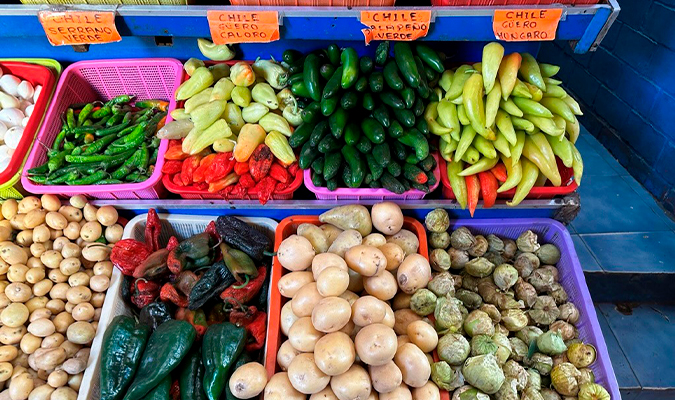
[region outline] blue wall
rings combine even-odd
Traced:
[[[562,66],[560,76],[570,90],[581,103],[585,114],[580,121],[622,164],[643,185],[672,213],[675,208],[675,0],[619,0],[622,9],[617,20],[596,52],[583,55],[574,55],[566,42],[547,43],[540,48],[539,59]]]

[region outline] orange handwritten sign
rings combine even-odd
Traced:
[[[551,41],[555,39],[558,25],[562,15],[562,8],[551,8],[549,9],[529,9],[507,10],[494,10],[493,29],[496,38],[500,40],[509,41]]]
[[[216,44],[224,44],[248,42],[261,43],[279,40],[279,23],[277,11],[230,11],[208,10],[207,17],[213,42]]]
[[[53,46],[70,45],[97,44],[122,41],[116,28],[114,19],[115,13],[111,11],[39,11],[38,17],[44,29],[49,41]]]
[[[413,41],[428,34],[431,18],[431,10],[426,10],[398,11],[400,10],[372,11],[361,11],[360,16],[360,22],[368,27],[362,30],[367,45],[373,40]]]

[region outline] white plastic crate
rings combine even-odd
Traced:
[[[118,269],[114,268],[110,284],[102,310],[98,328],[93,342],[87,367],[84,374],[77,400],[98,400],[100,396],[100,389],[99,380],[100,370],[99,363],[101,346],[105,330],[115,316],[124,314],[132,316],[132,308],[121,298],[121,292],[123,276]],[[217,216],[207,216],[158,214],[161,224],[160,245],[165,246],[171,236],[175,236],[180,242],[196,234],[203,232],[209,223],[217,218]],[[144,241],[144,232],[146,224],[147,213],[136,216],[128,222],[124,230],[123,238]],[[246,217],[238,217],[268,236],[273,244],[277,222],[268,218]],[[268,273],[271,276],[271,265]]]

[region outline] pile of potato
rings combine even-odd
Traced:
[[[96,332],[106,292],[110,284],[113,266],[109,259],[112,244],[122,239],[123,227],[117,223],[118,213],[112,206],[94,207],[82,195],[70,198],[70,205],[63,205],[55,195],[44,195],[40,198],[31,196],[20,201],[8,200],[2,203],[0,221],[0,388],[0,400],[75,400],[89,356],[89,348]]]
[[[288,272],[278,281],[278,290],[287,300],[281,311],[281,330],[288,338],[279,348],[276,361],[283,371],[272,376],[263,391],[266,399],[313,399],[365,400],[378,398],[382,400],[401,399],[437,400],[441,398],[438,387],[430,379],[432,357],[438,338],[433,326],[409,309],[410,295],[427,284],[431,278],[431,266],[425,257],[417,253],[420,239],[411,231],[402,229],[404,218],[400,208],[393,202],[374,204],[371,214],[364,206],[354,205],[338,207],[320,215],[323,225],[301,224],[294,235],[289,236],[279,246],[277,256],[279,262]],[[263,390],[258,379],[249,378],[252,385],[239,373],[229,382],[234,395],[240,398],[249,398],[257,395]]]

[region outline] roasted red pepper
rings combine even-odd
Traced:
[[[146,280],[145,278],[141,278],[134,281],[131,293],[131,302],[139,308],[139,309],[144,307],[151,303],[159,296],[160,292],[160,285],[155,282]]]
[[[189,157],[189,154],[183,152],[182,150],[182,146],[178,145],[179,146],[171,146],[166,152],[164,156],[166,160],[184,160]]]
[[[177,247],[178,247],[179,243],[178,239],[174,236],[171,236],[167,244],[166,249],[170,251],[171,251]]]
[[[507,171],[505,165],[502,163],[498,163],[497,165],[490,170],[497,180],[503,183],[507,180]]]
[[[256,193],[258,197],[259,202],[264,205],[270,198],[275,189],[277,182],[271,176],[265,176],[261,181],[257,183],[255,187],[250,190],[250,192]]]
[[[197,183],[198,182],[205,182],[206,178],[206,173],[211,164],[213,163],[217,155],[214,153],[208,155],[201,160],[198,168],[194,171],[193,178],[193,182]]]
[[[179,307],[186,308],[188,305],[188,300],[187,296],[181,293],[177,290],[175,286],[167,282],[161,287],[160,294],[160,299],[166,302],[170,302]]]
[[[113,264],[125,275],[132,276],[135,270],[150,254],[150,252],[145,244],[133,239],[124,239],[117,242],[112,249],[110,259]]]
[[[161,222],[154,208],[148,209],[148,215],[146,219],[146,225],[145,229],[144,234],[145,243],[148,248],[150,252],[154,252],[160,249],[159,241],[159,237],[161,232]]]
[[[471,217],[473,217],[478,201],[480,193],[480,186],[478,176],[474,174],[475,175],[466,176],[465,178],[467,189],[467,201]]]
[[[193,183],[193,177],[195,170],[199,167],[202,157],[200,154],[195,154],[184,160],[183,163],[181,173],[181,178],[184,185],[187,186]]]
[[[239,177],[239,184],[244,187],[248,189],[253,187],[257,184],[256,183],[250,173],[247,173]]]
[[[243,304],[247,303],[255,297],[263,286],[266,276],[267,268],[263,266],[258,269],[258,276],[251,280],[243,287],[236,283],[224,290],[220,295],[221,299],[223,299],[225,303],[235,306],[240,303]]]
[[[180,243],[176,248],[169,252],[167,259],[167,265],[172,274],[177,275],[187,267],[188,263],[193,263],[196,267],[206,265],[210,260],[209,253],[213,244],[209,234],[205,233],[195,235]]]
[[[197,332],[198,337],[202,337],[206,331],[208,326],[204,312],[200,309],[193,311],[186,308],[179,308],[176,313],[176,320],[183,320],[188,322],[194,327]]]
[[[269,175],[277,181],[283,183],[288,183],[290,180],[290,176],[288,172],[284,167],[277,163],[274,163],[271,167],[269,174]]]
[[[246,346],[246,351],[254,351],[262,348],[264,344],[266,332],[266,324],[267,316],[265,312],[257,310],[255,306],[243,306],[243,310],[233,310],[230,314],[230,322],[241,327],[245,327],[248,333],[248,342]]]
[[[484,208],[488,208],[492,207],[495,203],[497,196],[497,190],[499,186],[497,179],[489,170],[484,172],[480,172],[478,175],[480,183],[480,187],[483,200],[483,204]]]
[[[229,191],[229,193],[232,197],[237,198],[247,198],[248,189],[241,185],[241,184],[237,184],[233,186],[231,191]]]
[[[249,159],[249,171],[251,175],[256,182],[267,176],[274,160],[274,156],[270,149],[266,144],[262,143],[256,147],[256,148]]]
[[[249,172],[249,166],[247,162],[236,162],[234,166],[234,172],[238,175],[243,175]]]
[[[133,273],[134,278],[144,278],[152,280],[159,278],[163,275],[168,272],[167,259],[169,252],[167,249],[160,249],[151,254],[140,264],[135,269]]]
[[[169,175],[172,175],[177,173],[181,171],[182,167],[182,162],[177,160],[166,160],[162,168],[162,173]]]
[[[175,287],[181,292],[187,296],[188,296],[192,289],[195,284],[199,279],[195,273],[191,271],[182,271],[178,276],[175,283]]]
[[[289,187],[289,184],[280,182],[278,182],[275,187],[275,193],[278,193],[283,191]]]
[[[226,152],[217,154],[210,166],[207,168],[206,173],[205,182],[208,183],[214,182],[224,178],[233,171],[236,161],[233,157],[232,152]]]
[[[217,323],[221,323],[228,320],[228,313],[224,309],[222,304],[215,304],[210,310],[207,316],[207,324],[210,325]]]
[[[295,176],[297,173],[299,169],[298,163],[296,162],[295,162],[288,166],[288,172],[293,176]]]
[[[207,225],[204,232],[209,234],[210,238],[212,241],[217,242],[220,240],[220,236],[217,232],[215,221],[210,221]]]

